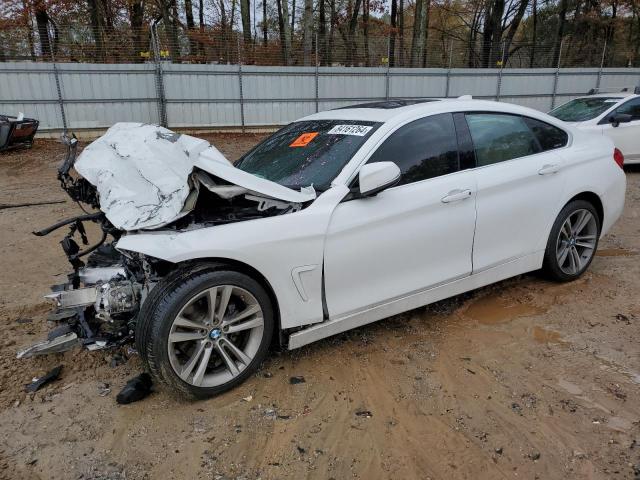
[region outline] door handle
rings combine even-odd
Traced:
[[[451,191],[445,196],[440,200],[444,203],[450,203],[459,201],[464,200],[470,198],[472,193],[470,189],[457,189]]]
[[[538,172],[539,175],[556,174],[559,170],[559,165],[555,164],[545,164]]]

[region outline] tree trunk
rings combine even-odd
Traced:
[[[528,0],[521,0],[521,1],[508,29],[502,46],[502,50],[498,53],[502,55],[501,61],[505,64],[501,66],[505,67],[509,57],[510,48],[516,33],[520,25],[522,19],[526,11],[528,4]]]
[[[296,0],[293,0],[292,4],[291,15],[291,22],[290,31],[292,35],[295,34],[295,27],[296,7]]]
[[[369,4],[369,0],[362,0],[363,12],[362,11],[363,30],[364,50],[365,62],[365,66],[370,66],[369,36],[369,10],[370,6]]]
[[[245,53],[252,42],[251,25],[250,4],[249,0],[240,0],[240,9],[241,19],[243,34],[243,40]]]
[[[404,0],[399,0],[398,19],[398,26],[399,30],[398,34],[399,40],[399,63],[400,67],[404,67],[404,6]]]
[[[429,28],[429,24],[430,8],[431,0],[424,0],[424,13],[423,17],[424,17],[423,25],[422,29],[423,43],[422,68],[426,68],[427,64],[428,48]]]
[[[279,26],[282,57],[283,65],[289,65],[290,61],[291,43],[291,39],[289,29],[288,6],[288,0],[276,0],[277,4]]]
[[[49,17],[44,5],[39,3],[35,12],[36,21],[42,55],[47,61],[50,60],[52,51],[48,30]]]
[[[328,47],[327,54],[327,65],[332,65],[333,61],[333,55],[334,41],[335,29],[337,22],[337,16],[335,0],[330,0],[330,27]]]
[[[313,35],[313,0],[305,0],[304,4],[303,23],[303,62],[305,66],[312,65]]]
[[[361,0],[356,0],[350,13],[350,20],[348,25],[347,36],[347,61],[348,65],[353,66],[354,64],[354,60],[357,55],[357,46],[355,40],[355,36],[357,24],[358,15],[360,10]]]
[[[128,3],[128,12],[133,38],[134,54],[136,61],[142,61],[142,57],[140,55],[146,48],[144,41],[145,32],[143,30],[144,6],[144,0],[135,0]]]
[[[199,10],[198,14],[199,24],[200,30],[202,31],[204,27],[204,9],[203,0],[199,0],[199,5],[198,3]]]
[[[95,54],[97,59],[104,62],[104,43],[102,34],[103,18],[101,12],[100,5],[98,4],[99,0],[88,0],[89,13],[90,15],[91,28],[96,48]]]
[[[533,0],[532,11],[532,21],[533,25],[532,26],[533,30],[532,35],[532,46],[530,51],[529,68],[533,68],[535,60],[535,53],[537,37],[537,0]]]
[[[391,0],[390,24],[391,26],[389,37],[388,57],[388,61],[389,67],[395,67],[395,44],[396,40],[397,12],[397,0]]]
[[[187,28],[187,34],[189,38],[190,52],[191,55],[195,55],[198,50],[197,41],[193,40],[191,36],[195,27],[194,19],[193,14],[193,9],[192,0],[184,0],[185,9],[185,13]]]
[[[423,25],[423,0],[416,0],[414,14],[414,20],[412,32],[412,40],[410,56],[410,67],[419,67],[419,62],[422,56],[422,38],[421,34]]]
[[[552,67],[557,67],[560,58],[562,41],[566,22],[566,17],[568,6],[568,0],[560,0],[560,5],[559,18],[558,29],[556,33],[554,44],[554,51],[552,63]]]
[[[266,0],[262,0],[263,14],[262,28],[263,32],[263,44],[266,48],[267,45],[268,39],[268,26],[267,11]]]
[[[326,16],[326,9],[325,0],[319,0],[319,23],[318,27],[319,33],[318,45],[320,62],[321,65],[328,65],[327,48],[327,39]]]

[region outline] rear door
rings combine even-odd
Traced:
[[[469,155],[459,155],[453,116],[448,113],[422,118],[400,127],[386,139],[367,162],[392,161],[399,166],[402,174],[401,183],[372,197],[347,200],[337,206],[330,221],[325,247],[325,289],[329,316],[333,318],[348,314],[456,279],[470,275],[475,215],[475,180],[473,170],[469,168]]]
[[[601,125],[603,134],[609,136],[614,142],[617,148],[621,150],[625,158],[625,162],[634,163],[640,162],[640,97],[636,97],[624,103],[604,118]],[[620,123],[616,128],[609,123],[608,118],[617,113],[632,115],[632,120],[627,123]]]
[[[563,159],[554,151],[567,145],[568,135],[563,130],[537,120],[517,115],[488,112],[466,113],[467,120],[475,148],[477,167],[475,171],[477,180],[477,221],[473,251],[473,267],[474,273],[544,249],[548,233],[557,211],[565,181],[562,172]]]

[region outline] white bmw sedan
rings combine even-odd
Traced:
[[[640,164],[640,87],[636,87],[633,93],[627,89],[619,92],[599,93],[577,98],[566,103],[549,112],[550,115],[567,122],[576,128],[611,138],[623,156],[625,164]]]
[[[76,270],[72,285],[56,295],[58,306],[89,305],[83,320],[109,319],[112,333],[120,321],[134,334],[137,347],[150,372],[174,391],[190,397],[206,397],[228,390],[250,376],[265,358],[273,340],[290,350],[362,325],[527,272],[542,269],[552,280],[574,281],[588,269],[602,235],[610,229],[622,212],[625,194],[625,176],[610,139],[586,134],[544,113],[508,104],[464,99],[387,101],[316,113],[292,123],[270,136],[233,165],[205,142],[149,125],[115,127],[105,137],[85,149],[75,167],[98,191],[82,199],[103,211],[95,216],[116,238],[110,251],[108,243],[89,254],[86,267],[76,264],[83,252],[65,249]],[[157,160],[168,151],[170,170]],[[134,160],[155,142],[144,162]],[[149,136],[134,146],[135,131]],[[118,155],[105,157],[112,148]]]

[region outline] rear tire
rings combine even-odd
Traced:
[[[577,279],[586,271],[594,257],[598,244],[601,228],[601,220],[596,210],[592,204],[584,200],[574,200],[567,204],[559,214],[553,226],[547,244],[543,264],[543,272],[550,279],[562,282],[567,282]]]
[[[238,385],[255,372],[267,355],[275,324],[273,309],[269,296],[258,282],[245,274],[221,266],[201,265],[187,268],[162,280],[153,290],[145,305],[136,334],[136,341],[142,358],[152,375],[170,388],[173,393],[190,398],[207,398],[224,392]]]

